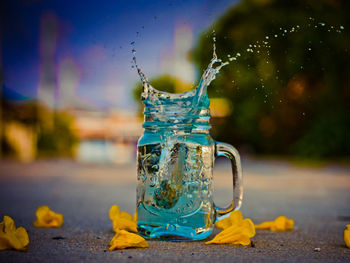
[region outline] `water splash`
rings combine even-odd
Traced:
[[[341,33],[344,29],[343,25],[338,26],[328,25],[324,22],[318,22],[314,17],[309,17],[307,24],[302,26],[298,25],[291,26],[288,28],[284,28],[280,27],[277,31],[263,37],[263,39],[258,40],[249,44],[247,48],[240,52],[236,52],[235,54],[227,54],[227,61],[218,58],[216,51],[216,31],[212,29],[213,51],[212,58],[205,71],[204,71],[196,88],[184,93],[176,94],[160,91],[153,87],[149,82],[147,78],[140,68],[137,63],[136,56],[135,41],[131,42],[133,58],[133,67],[137,69],[138,74],[141,80],[143,88],[142,95],[142,101],[153,104],[161,103],[160,100],[165,99],[175,99],[193,97],[192,103],[186,108],[193,111],[198,110],[200,105],[205,97],[207,97],[207,89],[221,69],[223,67],[242,58],[242,54],[250,55],[257,54],[255,55],[266,54],[265,63],[270,64],[269,60],[271,53],[271,41],[278,38],[287,36],[309,28],[317,28],[331,32]],[[261,84],[261,88],[265,89],[264,79],[260,79]],[[312,47],[308,46],[306,50],[308,52],[313,52]],[[277,70],[275,80],[279,81],[278,71]],[[301,64],[300,69],[302,70],[305,68]],[[266,104],[267,96],[267,92],[264,101]]]
[[[137,71],[142,83],[143,89],[141,97],[143,101],[147,100],[149,103],[158,104],[160,103],[159,100],[164,99],[175,99],[193,97],[192,103],[190,108],[194,110],[198,110],[203,100],[207,95],[207,89],[211,82],[215,79],[221,68],[229,64],[229,61],[223,61],[217,57],[216,51],[215,36],[213,38],[213,55],[211,60],[207,68],[203,73],[199,82],[198,86],[194,89],[187,92],[182,93],[178,94],[174,94],[158,90],[152,86],[149,82],[147,78],[140,68],[137,63],[136,56],[135,42],[131,43],[132,47],[132,51],[133,57],[132,61]],[[235,57],[229,57],[230,62],[240,56],[238,52]]]

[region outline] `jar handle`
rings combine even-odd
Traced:
[[[230,212],[240,209],[242,202],[243,195],[242,174],[242,169],[241,165],[240,156],[238,152],[232,145],[225,143],[219,142],[215,142],[215,158],[218,156],[222,156],[230,159],[232,168],[233,178],[233,201],[228,207],[224,208],[219,207],[214,204],[214,206],[216,213],[216,222],[227,217]]]

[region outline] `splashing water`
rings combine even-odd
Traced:
[[[215,221],[212,212],[209,208],[211,204],[207,197],[212,195],[212,188],[210,182],[199,178],[210,178],[212,171],[212,166],[206,167],[205,163],[210,163],[209,157],[214,155],[213,150],[210,146],[200,144],[189,136],[195,131],[206,131],[210,130],[209,117],[209,99],[207,93],[208,87],[222,68],[232,62],[238,60],[241,56],[240,52],[227,55],[227,61],[223,61],[217,57],[215,44],[216,40],[215,31],[213,31],[213,52],[212,59],[203,73],[197,87],[185,93],[176,94],[160,91],[151,85],[137,63],[136,56],[135,42],[131,42],[133,55],[132,62],[137,71],[142,83],[143,88],[141,96],[142,100],[145,105],[145,122],[143,126],[146,130],[153,130],[150,137],[144,136],[138,143],[138,183],[137,193],[138,228],[143,237],[154,238],[169,235],[175,231],[183,237],[187,237],[191,239],[202,239],[207,237],[211,232],[209,225]],[[269,57],[271,47],[270,40],[298,32],[302,28],[297,25],[287,29],[280,28],[279,32],[268,35],[262,40],[249,44],[246,50],[247,54],[259,53],[265,50]],[[311,18],[308,27],[317,26],[339,33],[344,30],[343,26],[336,27],[332,26],[327,29],[325,22],[317,23]],[[260,78],[261,88],[265,87],[264,80]],[[268,94],[265,94],[264,103],[268,102]],[[158,139],[150,139],[153,135]],[[194,229],[193,222],[198,226]]]
[[[138,143],[138,182],[137,195],[138,227],[140,234],[148,238],[162,238],[175,235],[182,239],[204,239],[211,233],[215,219],[212,198],[212,186],[211,182],[214,151],[214,143],[209,134],[210,125],[209,104],[207,89],[222,67],[228,64],[217,57],[214,43],[213,56],[198,85],[195,89],[181,94],[174,94],[160,91],[151,86],[147,78],[138,65],[136,59],[136,51],[133,46],[133,63],[139,75],[143,85],[142,98],[145,108],[145,121],[143,125],[145,133]]]
[[[203,101],[203,100],[207,95],[207,88],[214,79],[219,72],[221,68],[229,64],[229,61],[224,62],[220,59],[218,59],[216,52],[216,46],[214,42],[213,47],[213,56],[207,68],[202,75],[202,76],[196,89],[191,91],[179,94],[173,94],[157,90],[153,87],[152,87],[144,73],[142,72],[137,63],[136,56],[136,51],[134,47],[134,42],[130,43],[133,47],[132,51],[133,55],[133,63],[137,70],[139,76],[141,80],[143,86],[142,99],[145,103],[152,103],[156,104],[159,103],[159,99],[170,98],[184,98],[193,96],[193,100],[191,105],[187,105],[193,109],[197,109]],[[230,61],[234,60],[241,55],[238,52],[235,57],[229,58]],[[217,62],[220,65],[214,66]],[[215,43],[215,37],[214,40]]]

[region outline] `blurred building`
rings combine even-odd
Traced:
[[[176,26],[174,34],[174,42],[173,47],[164,54],[162,60],[161,64],[162,74],[169,74],[178,78],[185,82],[192,83],[195,79],[195,71],[194,66],[189,60],[188,55],[190,51],[193,46],[193,32],[189,25],[184,24]]]
[[[142,120],[138,117],[136,113],[128,111],[100,111],[76,110],[71,110],[71,114],[74,116],[76,133],[80,139],[80,143],[78,147],[76,157],[78,161],[98,163],[110,163],[121,164],[135,162],[136,156],[136,148],[137,142],[142,133]]]

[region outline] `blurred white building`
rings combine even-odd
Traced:
[[[136,150],[137,142],[143,131],[142,126],[142,119],[138,117],[136,112],[124,111],[119,110],[106,112],[104,111],[72,110],[71,112],[75,118],[75,124],[76,132],[80,140],[80,144],[77,150],[77,160],[79,161],[93,163],[112,163],[116,164],[135,163],[136,157]]]
[[[185,82],[192,83],[195,79],[195,72],[194,65],[189,61],[188,56],[194,42],[192,29],[188,25],[184,24],[176,27],[174,34],[174,44],[172,48],[164,54],[161,64],[162,74],[169,74],[178,78]]]

